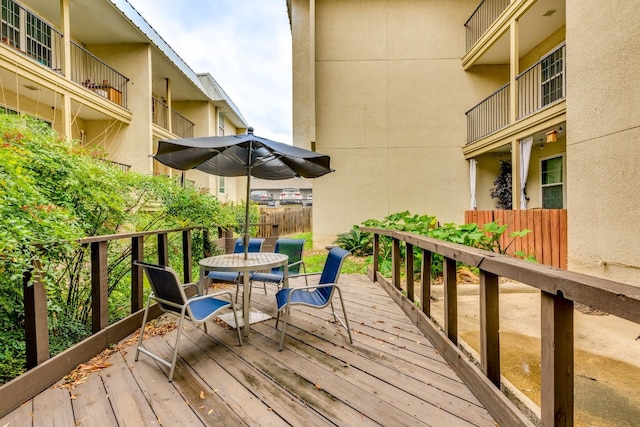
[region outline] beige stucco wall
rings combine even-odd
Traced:
[[[640,210],[640,199],[636,183],[640,181],[640,85],[637,80],[640,72],[640,8],[634,1],[622,1],[594,11],[594,3],[577,0],[567,0],[567,63],[570,68],[568,76],[567,111],[568,138],[567,142],[569,262],[570,269],[640,285],[640,229],[637,225],[637,214]]]
[[[481,67],[476,71],[466,74],[460,65],[466,42],[462,25],[478,4],[475,0],[452,2],[429,2],[410,0],[391,2],[385,0],[355,1],[323,0],[315,4],[315,38],[295,33],[314,27],[300,11],[309,10],[308,5],[296,11],[295,5],[306,2],[294,1],[294,142],[302,147],[309,136],[307,121],[314,119],[304,112],[296,113],[310,98],[306,86],[314,79],[316,151],[330,155],[335,172],[313,181],[314,193],[314,246],[319,247],[332,243],[337,235],[370,218],[380,219],[392,213],[408,210],[414,213],[436,215],[441,222],[462,222],[464,210],[469,206],[469,166],[461,152],[466,140],[466,110],[504,83],[508,71],[503,67]],[[315,47],[315,70],[299,76],[295,71],[306,67],[309,55],[296,56],[296,39]],[[493,76],[497,70],[501,78]]]

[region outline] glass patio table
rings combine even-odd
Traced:
[[[199,261],[200,268],[199,285],[202,296],[208,287],[206,275],[211,271],[242,272],[243,285],[242,325],[234,325],[237,327],[243,326],[243,336],[248,336],[251,322],[251,313],[254,314],[254,323],[271,317],[256,310],[252,313],[250,309],[249,286],[250,273],[254,271],[265,270],[269,270],[273,268],[282,266],[284,275],[283,286],[288,288],[288,256],[283,254],[276,253],[249,252],[246,260],[244,253],[225,254],[206,258]]]

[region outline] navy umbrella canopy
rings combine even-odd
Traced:
[[[308,150],[253,135],[253,128],[248,128],[248,133],[243,135],[216,136],[168,140],[161,140],[154,158],[158,161],[174,169],[185,170],[195,169],[218,176],[236,177],[242,176],[273,180],[298,177],[313,178],[322,176],[333,171],[330,167],[330,157]],[[246,192],[245,241],[245,259],[248,239],[250,178],[248,179]]]

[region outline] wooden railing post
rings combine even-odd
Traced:
[[[421,280],[422,280],[421,293],[421,299],[422,311],[428,316],[430,316],[431,306],[430,296],[431,294],[431,275],[432,253],[431,251],[425,250],[423,248],[422,255]]]
[[[569,427],[574,425],[574,339],[573,326],[574,306],[573,301],[565,299],[561,293],[557,296],[541,290],[541,370],[542,374],[541,383],[541,406],[542,424],[546,426],[562,426]]]
[[[157,235],[158,243],[158,264],[160,265],[169,266],[168,249],[168,237],[167,233],[161,233]]]
[[[183,262],[183,266],[184,274],[183,272],[184,279],[184,283],[191,283],[192,279],[192,250],[191,233],[190,229],[182,231]]]
[[[373,280],[376,281],[377,279],[377,273],[379,270],[379,266],[380,244],[380,235],[378,234],[374,234],[373,251],[373,262],[372,266],[373,272]]]
[[[445,289],[444,294],[444,301],[445,311],[444,315],[445,333],[452,342],[453,344],[457,345],[458,341],[457,314],[457,289],[456,266],[456,261],[445,256],[443,259],[443,276]]]
[[[91,271],[92,293],[92,333],[96,333],[108,326],[108,280],[107,241],[95,242],[91,244]]]
[[[401,274],[400,270],[401,262],[400,245],[400,241],[396,238],[392,238],[392,282],[396,289],[401,290]]]
[[[40,281],[41,269],[40,261],[33,260],[32,270],[26,271],[23,275],[24,299],[25,321],[26,368],[30,369],[45,361],[49,358],[48,314],[47,311],[47,301],[45,285]],[[33,277],[33,284],[29,283]]]
[[[407,298],[413,303],[415,302],[414,291],[414,264],[413,245],[406,243],[406,278]]]
[[[499,330],[499,284],[497,275],[480,270],[480,275],[480,340],[481,366],[484,373],[495,386],[500,387],[500,353]]]
[[[144,248],[143,244],[144,240],[143,236],[132,237],[132,250],[131,285],[131,312],[134,313],[142,308],[144,303],[143,298],[143,271],[142,267],[133,265],[133,261],[144,261]]]

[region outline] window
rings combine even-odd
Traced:
[[[564,98],[564,49],[560,48],[555,51],[543,59],[540,64],[541,82],[541,106],[545,106],[559,99]]]
[[[15,2],[7,0],[2,0],[2,27],[1,32],[2,42],[10,45],[16,48],[20,49],[20,10],[18,6]]]
[[[218,190],[219,194],[225,194],[225,177],[223,176],[219,176],[218,179]]]
[[[541,180],[542,208],[549,209],[562,209],[564,206],[564,188],[563,155],[551,158],[541,159]]]

